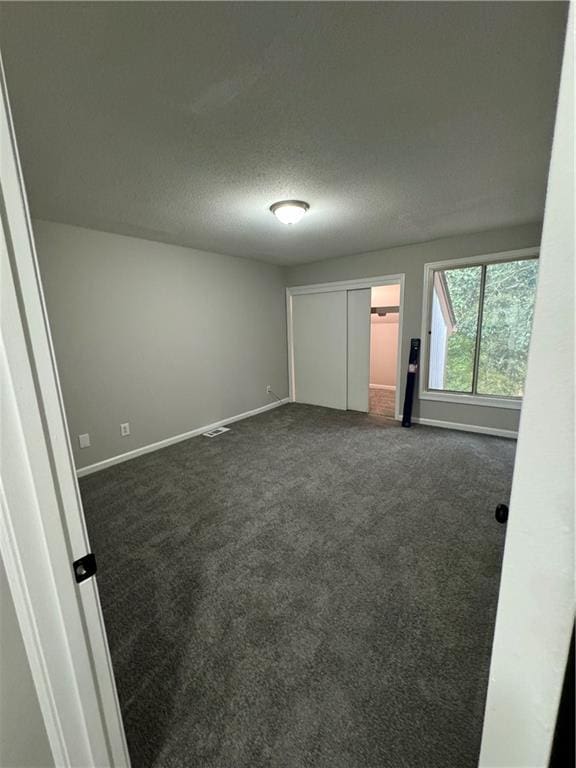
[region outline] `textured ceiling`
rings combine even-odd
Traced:
[[[285,264],[345,255],[465,232],[538,220],[542,217],[567,5],[555,2],[439,3],[1,3],[1,43],[32,213],[35,217]],[[281,224],[267,211],[271,202],[293,197],[308,201],[312,207],[303,221],[292,229]]]

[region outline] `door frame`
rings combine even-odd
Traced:
[[[289,400],[295,403],[296,395],[296,386],[294,372],[293,304],[292,298],[296,295],[338,291],[344,291],[398,284],[400,285],[400,297],[396,384],[395,403],[395,420],[401,420],[401,395],[402,353],[405,273],[399,273],[390,275],[304,285],[290,286],[286,288],[286,297],[289,391]]]
[[[574,272],[575,232],[574,103],[574,45],[576,38],[575,10],[573,1],[569,7],[545,204],[535,306],[514,470],[498,600],[478,768],[501,766],[549,766],[576,610],[574,579],[574,460],[575,382],[574,361],[575,339]]]
[[[55,764],[60,767],[87,766],[129,768],[130,762],[95,575],[77,584],[72,563],[90,551],[40,277],[27,200],[11,114],[3,65],[0,57],[0,243],[2,282],[0,355],[3,407],[3,428],[0,473],[0,550]]]

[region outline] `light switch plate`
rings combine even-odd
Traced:
[[[89,433],[85,433],[78,436],[80,448],[85,448],[90,447],[91,443],[90,442],[90,437]]]
[[[130,434],[130,426],[129,422],[125,422],[127,423],[123,423],[120,425],[120,429],[121,435],[122,437],[131,435]]]

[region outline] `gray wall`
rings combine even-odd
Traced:
[[[4,768],[48,768],[54,764],[27,657],[7,580],[3,562],[0,558],[0,765]]]
[[[268,383],[281,398],[288,395],[284,284],[282,269],[263,263],[58,224],[35,221],[34,232],[59,373],[77,467],[82,467],[262,406],[275,401],[265,390]],[[92,447],[79,449],[78,434],[90,432]],[[120,423],[129,421],[132,435],[120,438]]]
[[[531,224],[504,229],[483,232],[399,247],[341,258],[326,260],[285,268],[286,284],[292,286],[402,273],[406,276],[405,283],[402,363],[401,382],[405,380],[410,341],[410,337],[420,337],[421,331],[424,263],[530,247],[539,246],[542,224]],[[465,405],[415,399],[414,415],[423,418],[517,431],[520,411],[474,405]]]

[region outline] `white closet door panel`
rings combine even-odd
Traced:
[[[347,312],[348,322],[348,333],[347,398],[347,408],[356,411],[368,412],[369,408],[370,345],[371,299],[371,289],[348,290],[348,308]]]
[[[344,410],[347,406],[347,304],[346,291],[329,292],[293,295],[292,300],[294,376],[296,402],[325,406]]]

